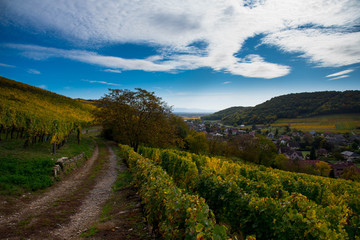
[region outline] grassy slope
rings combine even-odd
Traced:
[[[9,107],[13,107],[18,111],[29,112],[36,115],[41,114],[59,117],[66,116],[81,121],[92,121],[92,116],[91,112],[95,107],[91,101],[87,101],[79,99],[74,99],[61,95],[39,88],[9,79],[0,76],[0,106],[5,105]]]
[[[25,128],[28,120],[39,125],[32,126],[32,131],[40,131],[46,134],[51,134],[51,126],[53,126],[53,121],[62,122],[65,126],[74,122],[88,123],[93,120],[92,111],[96,106],[85,100],[76,100],[45,90],[2,77],[0,77],[0,123],[4,129],[9,129],[16,128],[14,136],[14,139],[6,138],[5,130],[1,133],[0,150],[0,194],[10,194],[19,193],[26,191],[41,189],[51,185],[54,181],[51,177],[55,159],[62,157],[70,157],[85,152],[87,156],[91,155],[93,148],[93,142],[89,135],[85,135],[80,145],[77,144],[75,133],[72,133],[67,143],[54,155],[51,154],[51,148],[50,141],[40,143],[32,144],[26,149],[24,147],[25,137],[18,139],[20,129]]]
[[[52,177],[52,169],[55,163],[55,160],[61,157],[71,157],[84,152],[87,157],[90,157],[94,148],[93,137],[91,136],[96,133],[90,133],[88,134],[84,134],[81,143],[77,145],[77,140],[75,134],[71,135],[67,143],[63,147],[59,149],[54,156],[51,152],[51,145],[48,143],[37,143],[28,148],[23,148],[23,140],[4,140],[0,142],[0,194],[19,194],[25,191],[32,191],[45,188],[52,185],[54,181]]]

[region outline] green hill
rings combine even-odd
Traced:
[[[227,116],[231,115],[238,112],[242,112],[251,108],[252,107],[231,107],[214,113],[210,115],[204,116],[201,118],[204,120],[220,120]]]
[[[297,118],[331,114],[358,113],[360,112],[360,91],[346,91],[342,92],[332,91],[326,91],[322,92],[302,93],[289,94],[276,97],[254,107],[240,108],[242,107],[234,107],[223,110],[202,118],[205,120],[222,120],[223,123],[228,124],[265,124],[272,123],[281,118]]]

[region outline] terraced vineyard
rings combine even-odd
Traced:
[[[164,150],[149,148],[140,148],[138,154],[128,147],[122,146],[123,155],[128,161],[131,170],[134,175],[145,205],[148,221],[159,228],[159,233],[167,239],[169,233],[177,233],[176,237],[183,238],[196,235],[199,240],[203,237],[207,239],[215,236],[219,239],[235,238],[280,239],[359,239],[360,233],[360,184],[348,181],[287,172],[241,163],[235,163],[226,159],[213,158],[172,150]],[[175,219],[168,216],[177,216]]]
[[[93,116],[91,112],[96,108],[91,104],[82,102],[35,87],[8,79],[0,77],[0,137],[13,139],[18,138],[24,139],[26,145],[33,143],[46,141],[50,139],[49,143],[57,145],[62,144],[68,137],[72,131],[77,131],[80,136],[81,131],[81,127],[86,125],[93,121]]]
[[[76,100],[25,84],[2,77],[0,77],[0,194],[12,194],[24,191],[34,191],[40,188],[44,188],[53,184],[53,180],[51,179],[52,169],[55,163],[51,158],[59,157],[55,152],[67,142],[71,147],[67,150],[61,152],[70,156],[80,154],[82,151],[91,153],[93,146],[93,142],[89,138],[85,139],[84,144],[80,144],[81,134],[81,128],[90,125],[93,120],[93,116],[92,112],[96,107],[88,102]]]

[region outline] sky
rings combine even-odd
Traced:
[[[160,97],[177,111],[213,111],[235,106],[254,106],[279,95],[302,92],[360,90],[360,0],[354,0],[190,0],[75,0],[0,0],[0,76],[8,78],[52,91],[72,98],[99,99],[114,88],[129,89],[141,88],[154,93]]]

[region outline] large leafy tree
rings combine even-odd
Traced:
[[[128,144],[136,150],[140,144],[143,144],[160,147],[166,147],[172,145],[176,142],[176,138],[175,134],[176,128],[173,123],[173,117],[171,113],[171,108],[159,97],[155,96],[153,92],[150,92],[136,87],[135,91],[116,89],[109,89],[110,93],[107,94],[99,100],[99,107],[95,115],[97,120],[103,127],[104,135],[117,141],[124,144]]]

